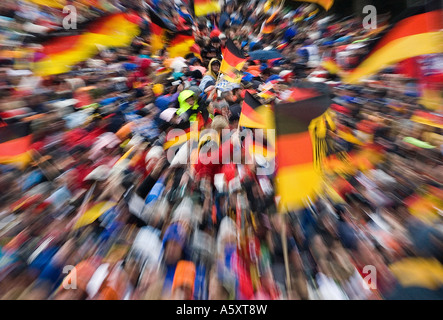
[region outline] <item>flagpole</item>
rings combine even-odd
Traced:
[[[285,267],[286,277],[286,285],[288,297],[291,290],[291,285],[289,265],[288,248],[287,244],[286,225],[286,215],[284,214],[283,218],[283,222],[281,235],[283,250]],[[278,214],[282,214],[284,213],[280,213]]]
[[[217,77],[216,82],[214,86],[214,90],[217,90],[217,86],[219,82],[220,78],[220,76],[221,72],[219,72]],[[214,95],[216,91],[212,91],[212,93],[208,96],[210,97],[208,97],[210,101],[212,101],[213,95]]]
[[[68,224],[66,227],[66,232],[67,230],[71,234],[75,233],[75,230],[72,229],[79,220],[83,215],[86,210],[86,207],[92,197],[92,195],[95,189],[97,182],[95,181],[94,183],[88,191],[84,198],[78,213],[77,214]]]
[[[40,158],[41,160],[43,158],[41,154],[36,150],[35,149],[31,149],[29,152],[30,155],[33,160],[37,165],[42,172],[48,180],[49,181],[51,181],[55,179],[57,177],[54,177],[48,173],[46,169],[49,167],[45,162],[47,161],[40,162]],[[55,165],[51,165],[51,167],[55,169],[58,177],[61,173],[60,170]],[[44,168],[43,164],[47,165],[46,166],[46,168]],[[38,158],[36,156],[37,154]]]

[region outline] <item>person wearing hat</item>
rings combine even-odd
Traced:
[[[163,255],[161,263],[165,269],[165,281],[163,287],[163,295],[170,296],[173,285],[174,277],[179,261],[184,260],[189,260],[187,250],[188,235],[184,227],[180,223],[176,222],[169,225],[165,232],[163,236],[162,243],[162,249]]]
[[[230,112],[229,119],[230,127],[231,129],[235,129],[238,127],[238,123],[240,118],[241,112],[241,105],[237,103],[236,103],[229,107]]]
[[[226,36],[224,33],[221,33],[218,37],[220,40],[220,44],[221,50],[225,50],[224,49],[226,46],[227,37]]]
[[[178,262],[174,276],[171,292],[171,296],[172,300],[193,300],[195,282],[196,274],[196,267],[194,263],[190,261],[182,260]]]

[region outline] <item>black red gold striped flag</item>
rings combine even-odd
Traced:
[[[195,43],[195,39],[193,34],[192,29],[189,30],[177,31],[173,33],[170,39],[168,46],[167,51],[169,55],[169,58],[181,57],[193,51],[195,49],[192,49]]]
[[[233,83],[237,83],[237,84],[241,82],[243,75],[243,73],[234,68],[232,68],[224,75],[223,79],[227,80],[229,82]]]
[[[204,16],[208,15],[212,13],[217,13],[221,11],[221,8],[218,0],[194,0],[194,8],[195,16],[199,17],[200,16]]]
[[[150,19],[150,38],[151,52],[154,53],[164,48],[166,40],[166,33],[168,28],[163,20],[151,9],[148,11]]]
[[[385,29],[380,36],[364,59],[354,70],[344,77],[343,81],[346,83],[356,83],[365,77],[370,76],[391,65],[412,57],[428,54],[439,53],[443,52],[443,12],[440,1],[434,1],[423,6],[419,6],[410,8],[397,18],[390,28]]]
[[[267,34],[272,33],[275,29],[277,25],[277,21],[276,19],[278,14],[280,10],[276,9],[274,12],[263,24],[261,32],[263,34]]]
[[[22,168],[28,164],[32,159],[29,152],[32,141],[32,136],[29,122],[17,123],[0,127],[0,163],[5,164],[10,164]]]
[[[194,127],[191,126],[185,129],[183,129],[180,135],[173,135],[172,139],[167,139],[163,145],[163,149],[167,150],[174,147],[176,150],[189,140],[194,139],[196,138],[198,141],[198,136],[200,131],[203,127],[205,123],[205,122],[201,114],[197,114],[197,121],[193,122]],[[193,133],[197,133],[197,137],[192,137]]]
[[[306,2],[315,3],[319,5],[325,9],[327,11],[333,6],[334,2],[334,0],[299,0],[297,1]]]
[[[323,118],[330,105],[329,93],[326,85],[314,83],[308,84],[303,83],[298,84],[300,93],[304,89],[308,90],[309,96],[303,93],[301,100],[287,103],[280,103],[275,106],[276,142],[277,180],[277,192],[280,197],[280,203],[282,210],[294,210],[302,208],[309,199],[314,200],[321,187],[323,180],[320,167],[321,155],[326,153],[326,145],[320,140],[326,136],[326,123]]]
[[[326,59],[322,61],[321,66],[325,69],[331,74],[337,74],[341,72],[342,71],[340,67],[337,63],[333,58],[326,58]]]
[[[247,58],[240,49],[235,46],[231,39],[228,39],[226,43],[226,47],[223,52],[223,60],[220,67],[220,72],[228,75],[229,76],[236,72],[232,69],[239,71],[241,71],[247,59]]]
[[[117,13],[102,17],[92,22],[88,23],[83,33],[67,36],[54,37],[43,44],[43,50],[37,54],[33,65],[34,73],[39,76],[45,76],[69,72],[73,66],[94,56],[99,51],[98,46],[109,47],[121,47],[130,45],[131,41],[141,32],[140,26],[141,22],[141,18],[135,14],[131,13]]]
[[[266,119],[257,110],[263,105],[257,100],[248,92],[246,91],[243,103],[242,104],[242,108],[239,123],[240,126],[250,128],[266,128]]]

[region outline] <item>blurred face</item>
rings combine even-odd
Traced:
[[[230,129],[236,129],[238,126],[239,121],[237,120],[233,121],[230,123]]]
[[[215,273],[210,277],[209,292],[208,291],[209,296],[209,300],[228,300],[229,296],[226,290],[224,290]]]
[[[188,286],[181,286],[176,288],[172,294],[172,300],[191,300],[193,299],[193,295],[192,288],[191,288]]]
[[[234,100],[234,94],[233,96],[232,91],[230,91],[224,96],[226,101],[231,102],[235,101]]]
[[[283,226],[284,221],[282,215],[280,214],[275,214],[275,215],[271,217],[271,221],[272,225],[275,229],[277,231],[281,231]]]
[[[173,264],[179,261],[181,257],[182,253],[182,248],[178,242],[174,241],[170,241],[168,242],[167,242],[164,255],[166,264]]]
[[[125,265],[125,270],[129,276],[129,278],[133,285],[136,285],[139,274],[139,270],[140,266],[136,260],[132,259],[130,259]]]
[[[218,73],[220,69],[220,64],[216,63],[217,64],[212,64],[211,67],[212,71],[216,73]]]
[[[192,96],[185,100],[186,102],[187,103],[192,106],[192,104],[193,106],[195,102],[195,98],[196,97]]]
[[[223,116],[228,117],[229,117],[230,114],[229,109],[230,108],[225,107],[224,109],[223,107],[221,111]]]

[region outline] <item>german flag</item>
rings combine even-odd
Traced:
[[[277,96],[277,94],[272,88],[268,90],[265,90],[257,94],[260,97],[264,99],[268,99],[273,98]]]
[[[443,11],[438,0],[426,5],[411,8],[395,20],[391,28],[387,28],[379,40],[374,44],[373,48],[361,63],[343,79],[345,83],[357,83],[363,78],[374,74],[386,67],[412,57],[423,55],[443,52],[443,33],[441,30],[443,27]]]
[[[334,59],[330,58],[326,58],[321,64],[321,66],[325,69],[331,74],[337,74],[341,72],[341,68],[338,65]]]
[[[257,100],[247,91],[246,91],[244,100],[242,106],[239,122],[239,126],[250,128],[259,128],[266,129],[266,118],[261,114],[259,110],[263,105]]]
[[[286,42],[284,42],[280,44],[276,47],[278,49],[276,50],[281,50],[285,49],[288,45],[288,42],[284,41]]]
[[[178,31],[173,34],[169,42],[168,50],[169,58],[181,57],[191,52],[193,47],[195,43],[195,39],[191,29],[189,30]]]
[[[194,52],[195,57],[200,58],[198,59],[202,60],[201,54],[201,50],[199,46],[197,46],[199,45],[195,43],[191,46],[190,50],[193,54]]]
[[[18,123],[0,127],[0,163],[5,164],[10,164],[23,169],[32,159],[29,152],[32,141],[32,136],[30,128],[30,122]]]
[[[267,140],[264,136],[263,139],[257,139],[256,135],[253,135],[249,150],[250,154],[259,155],[263,156],[266,160],[271,161],[275,156],[275,147],[271,142],[270,140]]]
[[[69,4],[67,0],[27,0],[27,2],[30,2],[35,4],[38,5],[51,8],[62,9],[67,5]]]
[[[137,15],[129,13],[116,13],[98,19],[98,20],[88,24],[82,33],[72,36],[67,36],[57,37],[43,44],[42,58],[34,63],[33,69],[36,75],[41,76],[45,76],[69,72],[73,66],[94,56],[99,51],[98,47],[121,47],[128,46],[131,42],[141,31],[139,25],[141,20]]]
[[[241,71],[247,59],[247,58],[240,49],[235,46],[231,39],[228,39],[226,43],[226,47],[223,53],[223,60],[220,67],[220,72],[228,75],[232,75],[233,69]]]
[[[299,83],[300,90],[307,89],[310,95],[307,99],[305,94],[302,100],[295,102],[276,104],[275,109],[275,120],[277,132],[276,146],[277,176],[277,192],[280,197],[280,204],[283,211],[303,208],[309,198],[313,200],[321,189],[323,180],[321,169],[321,162],[326,153],[326,145],[322,141],[326,134],[326,121],[324,117],[330,105],[329,93],[326,85],[314,83]]]
[[[277,26],[277,16],[280,11],[280,10],[278,7],[269,18],[263,23],[261,33],[264,34],[268,34],[273,32]]]
[[[441,190],[437,189],[429,185],[423,193],[419,194],[415,194],[407,198],[404,202],[410,213],[420,219],[424,222],[432,225],[439,220],[438,208],[442,208],[441,207],[443,203],[441,198],[442,194]]]
[[[426,107],[427,109],[432,110],[436,112],[443,112],[443,91],[441,85],[436,85],[429,83],[425,83],[423,87],[421,95],[418,103]]]
[[[158,51],[164,48],[166,41],[166,31],[169,30],[164,21],[150,8],[148,12],[151,21],[150,26],[150,39],[151,51],[154,55]]]
[[[243,75],[243,73],[234,68],[231,68],[229,72],[224,75],[223,79],[227,80],[229,82],[233,83],[237,83],[237,84],[241,82]]]
[[[215,13],[221,12],[221,8],[218,0],[194,0],[194,8],[195,16],[199,17],[200,16],[205,16],[210,14]]]
[[[333,6],[334,0],[297,0],[303,2],[308,2],[315,3],[319,5],[325,9],[327,11]]]
[[[174,136],[173,139],[170,139],[166,141],[163,145],[164,150],[166,150],[172,147],[177,148],[177,149],[183,145],[183,144],[189,140],[194,139],[192,140],[197,139],[198,141],[198,136],[200,131],[203,127],[205,123],[205,122],[201,114],[197,114],[197,121],[193,123],[194,127],[189,127],[183,130],[183,134]],[[193,135],[194,132],[197,132],[197,136],[195,138]]]
[[[443,129],[443,116],[436,113],[432,113],[423,111],[416,111],[412,117],[411,116],[411,121],[427,125],[438,128]]]

